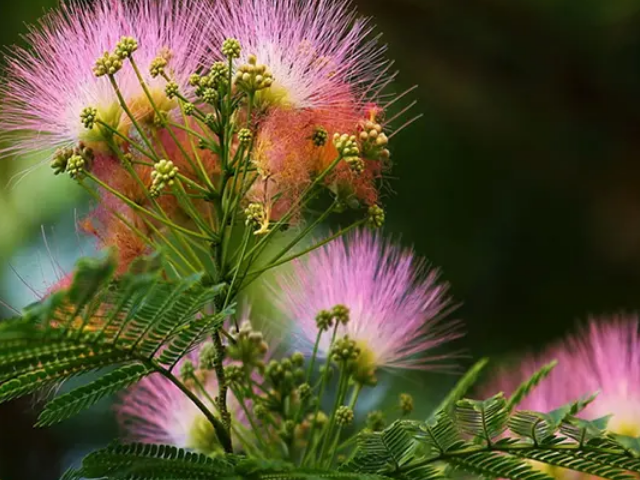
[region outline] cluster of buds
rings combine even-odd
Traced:
[[[385,416],[383,412],[379,410],[375,410],[368,413],[366,423],[367,428],[373,432],[382,431],[386,426],[386,421]]]
[[[331,348],[331,357],[334,362],[339,363],[348,363],[357,360],[360,355],[361,351],[354,340],[350,339],[348,335],[345,335],[344,337],[335,341]]]
[[[81,143],[77,146],[72,148],[70,147],[58,149],[54,154],[50,165],[56,175],[63,173],[68,173],[72,178],[77,179],[81,178],[84,172],[89,169],[94,157],[92,150]]]
[[[86,129],[93,129],[98,116],[98,112],[96,108],[92,107],[85,107],[82,111],[80,115],[81,121],[83,125]]]
[[[257,57],[254,55],[250,55],[248,59],[248,63],[240,66],[235,74],[234,83],[238,88],[247,92],[248,93],[253,93],[271,87],[274,81],[273,75],[269,71],[267,66],[262,64],[257,64]]]
[[[179,86],[176,82],[172,81],[168,82],[165,88],[165,93],[168,99],[172,99],[179,94]]]
[[[339,304],[334,306],[331,310],[321,310],[316,316],[316,325],[320,331],[326,331],[334,325],[334,321],[346,325],[349,321],[349,315],[350,313],[349,308],[344,305]]]
[[[374,229],[381,228],[385,221],[385,212],[380,206],[376,205],[369,206],[368,213],[367,222],[368,226]]]
[[[276,392],[283,397],[295,391],[303,382],[305,374],[303,367],[304,357],[300,362],[300,358],[294,358],[293,356],[289,358],[285,358],[280,361],[272,360],[268,363],[265,369],[265,377],[271,384]]]
[[[239,328],[232,328],[230,334],[234,341],[230,343],[227,350],[227,354],[229,358],[242,362],[245,366],[261,366],[265,355],[267,353],[268,347],[261,332],[254,330],[250,322],[245,320],[241,324]]]
[[[208,74],[200,76],[201,75],[195,74],[191,75],[189,82],[191,86],[196,87],[195,93],[206,103],[212,104],[220,98],[220,92],[221,88],[227,85],[229,73],[228,66],[222,62],[215,62],[212,66]]]
[[[360,157],[360,150],[358,145],[356,136],[353,135],[334,133],[334,144],[339,154],[355,173],[361,173],[364,171],[365,167],[364,161]]]
[[[269,227],[270,223],[268,209],[266,209],[262,203],[250,203],[245,210],[246,221],[246,225],[254,229],[254,235],[260,235],[267,234],[269,231]]]
[[[242,50],[240,42],[236,39],[232,38],[227,38],[223,43],[221,50],[222,54],[229,59],[234,59],[239,58]]]
[[[316,127],[311,138],[313,144],[317,147],[322,147],[326,145],[328,140],[329,135],[326,129],[320,127]]]
[[[383,126],[372,120],[366,120],[360,124],[360,130],[359,138],[361,142],[363,154],[366,158],[375,159],[388,160],[390,156],[390,152],[387,148],[389,140],[385,133],[383,133]]]
[[[349,407],[344,405],[339,407],[336,411],[336,421],[339,426],[347,426],[353,423],[354,417],[354,411]]]
[[[161,76],[165,74],[165,69],[168,64],[168,59],[164,56],[160,55],[151,62],[149,71],[152,78],[157,78],[155,77]]]
[[[136,40],[131,37],[122,37],[120,41],[117,44],[113,53],[106,51],[102,56],[97,59],[93,68],[93,72],[96,77],[100,77],[106,75],[113,75],[119,71],[122,68],[124,60],[131,57],[133,53],[138,49],[138,44]]]
[[[399,399],[399,407],[403,415],[408,415],[412,413],[414,409],[414,401],[412,396],[405,393],[401,393]]]
[[[240,144],[241,145],[246,147],[250,144],[253,137],[252,131],[246,128],[242,128],[238,133],[238,140]]]
[[[155,197],[159,195],[162,189],[163,189],[167,186],[171,186],[174,184],[174,180],[178,172],[178,169],[172,161],[162,159],[154,165],[154,170],[151,174],[152,178],[152,184],[150,188],[150,194]]]

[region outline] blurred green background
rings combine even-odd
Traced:
[[[355,2],[363,14],[374,16],[400,72],[397,91],[418,84],[415,97],[424,116],[394,139],[393,193],[387,194],[387,231],[440,267],[461,306],[454,315],[465,321],[467,336],[454,347],[466,351],[462,364],[487,354],[499,361],[562,336],[587,316],[636,310],[640,298],[640,3],[632,0],[363,0]],[[0,162],[0,299],[19,307],[34,296],[18,277],[43,290],[59,270],[48,258],[52,257],[67,269],[82,251],[91,250],[74,232],[75,211],[84,209],[85,200],[70,181],[53,177],[45,166],[20,179],[19,174],[39,159],[6,159]],[[50,430],[32,430],[34,399],[0,406],[0,476],[3,480],[56,479],[61,469],[87,450],[108,441],[117,434],[108,405]],[[56,2],[49,0],[25,0],[0,6],[0,42],[5,45],[16,43],[28,24]],[[434,375],[386,378],[381,388],[414,392],[420,413],[435,402],[454,378]],[[43,240],[44,229],[50,254]]]

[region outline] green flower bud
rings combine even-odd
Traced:
[[[312,392],[312,388],[310,384],[306,383],[302,383],[298,388],[298,392],[299,398],[303,400],[309,398]]]
[[[376,205],[371,205],[368,210],[368,215],[367,224],[372,228],[380,228],[384,225],[385,219],[385,212],[380,206]]]
[[[228,82],[229,72],[227,64],[223,62],[216,62],[211,66],[208,82],[211,87],[216,88],[227,83]]]
[[[344,337],[335,341],[331,348],[331,359],[337,363],[353,361],[357,359],[361,352],[355,341],[351,340],[347,334]]]
[[[259,420],[263,420],[267,418],[268,414],[268,410],[265,406],[261,404],[258,404],[253,407],[253,411],[255,415]]]
[[[325,426],[327,424],[329,419],[325,413],[321,411],[320,411],[316,414],[318,415],[310,414],[308,415],[307,419],[311,424],[315,424],[315,426],[321,428]]]
[[[381,431],[385,428],[386,424],[385,416],[383,412],[379,410],[377,410],[369,413],[367,416],[366,424],[368,428],[374,432]]]
[[[312,136],[312,140],[315,146],[320,147],[325,146],[328,140],[328,131],[321,127],[316,127]]]
[[[294,366],[300,367],[304,365],[305,358],[303,353],[298,351],[295,351],[291,356],[291,360]]]
[[[106,75],[113,75],[121,69],[123,65],[122,60],[116,55],[109,52],[105,52],[102,56],[97,59],[93,68],[93,72],[96,77],[100,77]]]
[[[138,43],[134,38],[125,36],[120,39],[116,46],[115,55],[122,60],[130,58],[133,53],[138,49]]]
[[[349,317],[350,311],[348,307],[344,305],[338,304],[333,307],[331,313],[333,317],[336,321],[345,325],[349,322]]]
[[[83,177],[85,165],[85,159],[81,155],[75,154],[68,159],[65,171],[69,174],[71,178],[75,179],[79,179]]]
[[[190,75],[189,80],[189,82],[190,86],[195,87],[200,85],[201,79],[200,75],[193,73],[195,74]]]
[[[183,361],[183,362],[180,369],[180,375],[183,380],[187,380],[191,378],[195,375],[195,367],[193,363],[189,360],[187,359]]]
[[[349,407],[343,405],[338,408],[336,412],[336,420],[337,424],[341,426],[345,426],[349,425],[353,422],[354,418],[354,414],[353,410]]]
[[[246,128],[242,128],[238,133],[238,139],[241,145],[245,146],[249,145],[252,139],[252,131]]]
[[[154,170],[151,174],[152,178],[152,184],[150,190],[150,194],[153,196],[158,196],[162,190],[167,186],[171,186],[174,184],[174,180],[178,172],[178,168],[174,165],[172,161],[166,160],[161,160],[154,165]]]
[[[225,378],[228,384],[236,384],[236,385],[241,383],[244,377],[242,368],[238,365],[231,364],[226,366],[224,370],[225,372]]]
[[[252,54],[248,59],[248,63],[240,66],[236,73],[234,82],[238,88],[249,93],[254,93],[272,86],[274,81],[274,78],[266,65],[257,65],[257,58]]]
[[[165,69],[168,63],[167,57],[163,56],[158,56],[151,62],[150,69],[150,74],[152,78],[157,78],[155,77],[161,76],[165,74]]]
[[[206,342],[201,348],[199,354],[199,368],[202,370],[210,370],[214,368],[214,364],[216,357],[217,353],[214,344],[211,342]]]
[[[195,105],[192,103],[185,103],[184,106],[184,111],[185,115],[190,116],[191,116],[194,114],[195,110]]]
[[[224,56],[230,59],[239,58],[242,49],[240,43],[237,39],[231,38],[227,38],[223,43],[221,51]]]
[[[326,331],[333,326],[333,321],[334,317],[332,313],[326,310],[321,310],[316,316],[316,325],[320,331]]]
[[[413,412],[414,406],[414,401],[412,396],[408,394],[402,393],[399,398],[399,402],[400,410],[402,411],[403,415],[407,415]]]
[[[179,87],[177,83],[172,81],[166,85],[165,90],[165,91],[167,98],[172,99],[179,93]]]
[[[96,108],[92,107],[85,107],[82,111],[80,116],[83,126],[87,129],[93,129],[96,121],[98,112]]]

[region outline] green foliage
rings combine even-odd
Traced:
[[[480,375],[490,360],[487,358],[483,358],[478,361],[463,375],[434,412],[435,414],[441,411],[447,411],[455,405],[457,401],[463,398],[476,383]]]
[[[120,367],[95,381],[56,398],[47,404],[39,420],[38,425],[49,425],[65,419],[94,404],[102,398],[130,385],[152,372],[169,373],[179,359],[191,350],[207,335],[219,329],[225,318],[233,312],[230,308],[217,314],[197,317],[198,313],[213,303],[223,289],[219,286],[203,286],[198,275],[170,282],[162,279],[160,259],[152,257],[134,263],[130,272],[114,281],[115,266],[111,257],[102,259],[83,259],[78,263],[73,282],[69,288],[55,293],[40,302],[27,307],[23,317],[0,323],[0,402],[52,387],[72,377],[111,366]]]
[[[557,361],[552,361],[542,367],[518,387],[511,396],[508,401],[508,406],[510,410],[516,406],[542,381],[550,374],[553,369],[557,365]]]
[[[308,470],[301,469],[295,470],[292,465],[280,462],[260,461],[233,455],[210,457],[166,445],[139,444],[114,445],[92,453],[84,458],[81,468],[67,471],[62,480],[98,479],[125,480],[208,480],[212,479],[227,480],[253,479],[258,480],[310,480],[315,479],[338,480],[384,480],[383,476],[348,472]]]
[[[509,412],[507,406],[507,401],[501,393],[485,401],[467,400],[468,399],[458,401],[454,410],[457,424],[461,430],[475,437],[480,437],[485,441],[490,443],[492,439],[503,433],[506,428],[509,416]]]

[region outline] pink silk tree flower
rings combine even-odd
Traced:
[[[346,335],[360,348],[359,365],[372,376],[378,368],[430,369],[437,368],[436,361],[447,360],[448,356],[433,356],[432,350],[460,336],[457,322],[442,320],[451,305],[447,292],[448,286],[438,282],[438,272],[428,269],[424,261],[417,259],[412,251],[394,246],[369,231],[361,231],[337,240],[309,254],[303,259],[294,261],[291,270],[276,273],[275,302],[281,312],[293,321],[304,350],[310,354],[318,334],[316,319],[319,312],[331,310],[335,305],[342,305],[349,309],[349,321],[337,327],[337,338]],[[325,332],[320,339],[319,356],[326,357],[330,354],[331,332]]]
[[[122,37],[131,37],[137,41],[138,47],[133,56],[153,96],[164,92],[166,81],[160,77],[152,78],[149,67],[159,55],[167,60],[166,72],[185,91],[189,76],[198,68],[205,31],[199,23],[201,4],[196,0],[133,0],[125,3],[115,0],[98,0],[89,4],[72,1],[45,16],[26,36],[27,47],[15,47],[7,62],[7,77],[0,90],[3,99],[0,126],[13,140],[6,152],[20,155],[43,149],[62,147],[74,147],[80,142],[94,149],[98,155],[104,149],[105,132],[97,125],[87,129],[80,118],[85,108],[96,109],[97,117],[114,129],[128,129],[129,121],[120,107],[115,91],[106,75],[98,77],[93,73],[96,61],[107,52],[113,52]],[[120,91],[134,115],[143,120],[150,111],[150,106],[132,67],[127,61],[115,75]],[[159,105],[166,111],[171,107],[158,100]]]
[[[221,450],[213,426],[199,408],[177,387],[168,379],[158,374],[151,374],[122,394],[116,406],[116,414],[125,441],[167,444],[182,448],[194,449],[202,453],[208,454]],[[215,371],[198,369],[198,352],[190,355],[181,361],[176,371],[185,371],[185,362],[194,368],[193,373],[198,379],[206,393],[196,385],[194,380],[183,379],[186,386],[215,414],[215,407],[210,402],[218,393],[218,386]],[[228,407],[235,425],[246,423],[246,417],[238,401],[229,392]]]
[[[255,55],[259,63],[267,66],[275,81],[272,87],[262,92],[262,99],[268,104],[299,109],[332,109],[335,115],[358,113],[359,109],[353,106],[364,104],[366,98],[375,97],[386,85],[393,75],[386,75],[388,64],[383,55],[385,48],[369,37],[373,29],[366,19],[357,17],[348,1],[320,0],[221,0],[211,3],[211,12],[206,15],[210,23],[209,30],[212,34],[210,63],[222,59],[218,48],[226,38],[236,38],[242,47],[238,64],[247,64],[250,55]]]
[[[640,435],[640,339],[637,317],[619,317],[605,319],[592,319],[575,334],[560,342],[552,345],[539,355],[526,357],[517,368],[499,371],[493,380],[481,390],[484,397],[503,391],[509,395],[524,381],[543,365],[555,359],[559,363],[546,379],[523,400],[518,409],[547,412],[591,394],[598,393],[597,397],[579,416],[589,420],[612,415],[607,428],[614,433],[636,437]]]

